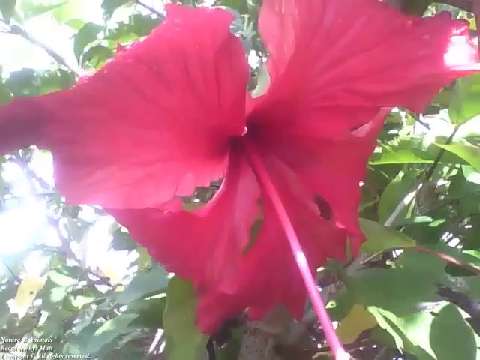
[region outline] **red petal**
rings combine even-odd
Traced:
[[[247,308],[251,318],[258,319],[262,317],[277,305],[283,305],[290,310],[291,314],[298,318],[303,314],[306,297],[306,291],[281,224],[270,200],[264,196],[262,201],[264,209],[264,220],[260,231],[253,245],[240,261],[238,270],[229,280],[236,285],[235,292],[227,292],[217,288],[213,288],[203,294],[199,307],[199,320],[202,327],[207,330],[215,329],[220,321]],[[327,258],[344,259],[345,249],[345,234],[323,218],[306,191],[297,180],[295,174],[284,164],[274,158],[268,158],[265,163],[287,209],[306,254],[309,262],[313,269],[323,264]]]
[[[347,0],[341,1],[319,0],[264,0],[260,17],[260,32],[270,52],[269,68],[272,78],[271,101],[279,101],[295,97],[300,111],[318,109],[322,106],[405,106],[420,112],[440,88],[455,78],[465,74],[468,66],[480,70],[475,63],[476,53],[475,47],[468,35],[468,26],[465,22],[451,20],[447,12],[433,18],[417,18],[406,16],[377,0]]]
[[[304,186],[319,197],[319,205],[325,207],[324,213],[331,213],[332,219],[338,227],[346,229],[352,238],[354,247],[352,251],[358,250],[361,238],[361,234],[358,224],[358,205],[360,201],[360,183],[364,178],[368,159],[375,147],[378,134],[382,127],[385,113],[370,114],[371,121],[364,125],[344,135],[330,138],[316,137],[300,131],[296,134],[278,132],[275,138],[269,137],[264,137],[259,140],[265,150],[283,160],[293,171]],[[333,121],[340,120],[338,112],[332,111],[325,114]]]
[[[278,218],[269,200],[264,198],[261,202],[265,218],[256,237],[252,227],[260,214],[258,185],[253,174],[241,153],[234,151],[225,180],[215,198],[199,211],[192,213],[186,211],[167,213],[155,209],[133,210],[109,210],[113,215],[131,231],[132,237],[148,248],[152,255],[170,270],[193,281],[199,296],[198,320],[201,328],[207,332],[213,332],[227,319],[237,315],[248,308],[251,318],[259,318],[278,304],[283,304],[297,317],[301,316],[305,305],[306,291]],[[297,180],[292,171],[278,160],[271,158],[266,163],[286,205],[312,267],[317,267],[330,257],[344,259],[346,234],[323,218],[308,193]]]
[[[206,185],[212,180],[222,177],[225,171],[229,137],[242,134],[244,127],[245,90],[248,79],[248,68],[241,43],[229,31],[232,15],[220,9],[194,8],[171,5],[168,9],[167,19],[148,38],[117,54],[114,60],[93,76],[82,80],[74,89],[39,98],[20,99],[0,109],[0,152],[10,151],[16,148],[34,143],[52,150],[54,154],[56,178],[59,189],[71,202],[100,204],[106,207],[140,208],[160,205],[176,195],[191,194],[197,185]]]
[[[201,300],[214,289],[220,293],[236,294],[237,284],[234,280],[239,270],[240,263],[243,259],[243,251],[248,245],[252,226],[259,215],[258,198],[260,194],[254,175],[240,152],[234,149],[231,156],[229,168],[220,190],[206,206],[195,212],[179,211],[167,213],[156,209],[121,210],[114,209],[108,211],[128,228],[133,238],[145,246],[154,258],[178,275],[193,281],[200,295]],[[243,310],[247,305],[239,300],[240,306],[225,314],[219,310],[201,315],[212,318],[215,325],[209,326],[202,324],[204,329],[213,330],[225,319]]]
[[[453,79],[466,73],[465,68],[469,66],[474,69],[476,53],[475,47],[468,37],[468,27],[463,21],[452,21],[447,14],[425,19],[405,16],[377,0],[352,0],[338,1],[316,0],[264,0],[260,17],[260,32],[270,52],[269,69],[272,79],[271,86],[266,95],[253,101],[249,106],[248,131],[262,149],[285,162],[296,173],[299,182],[319,197],[324,205],[331,208],[333,219],[339,227],[346,228],[355,241],[354,250],[358,248],[360,238],[357,209],[360,198],[359,182],[363,179],[366,162],[376,143],[376,137],[382,125],[383,115],[373,119],[382,107],[407,106],[414,110],[422,110],[441,87]]]

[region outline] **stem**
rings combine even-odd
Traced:
[[[20,36],[21,37],[28,41],[32,44],[40,48],[44,51],[58,64],[62,66],[79,77],[79,74],[70,66],[69,66],[65,59],[52,49],[43,43],[39,41],[29,34],[26,30],[21,27],[17,25],[12,25],[8,24],[1,19],[0,22],[8,29],[2,32],[4,32],[8,34]]]
[[[151,13],[156,15],[161,18],[163,17],[163,14],[158,11],[152,7],[146,4],[143,1],[139,0],[134,1],[140,6],[151,12]]]
[[[480,268],[474,265],[467,263],[465,263],[443,252],[433,249],[428,248],[421,246],[416,246],[412,247],[396,247],[378,252],[366,258],[361,260],[361,265],[364,266],[381,255],[387,251],[400,250],[413,250],[419,252],[428,254],[434,256],[447,263],[464,269],[476,275],[480,275]]]
[[[446,151],[444,148],[441,148],[438,153],[434,161],[425,174],[404,197],[399,203],[387,219],[384,224],[387,228],[393,225],[402,211],[408,206],[418,193],[431,179],[442,158]],[[446,145],[450,144],[453,140],[461,125],[457,125],[444,144]]]
[[[314,310],[320,322],[326,337],[327,342],[332,352],[337,360],[343,360],[350,359],[349,354],[344,350],[342,345],[336,334],[331,321],[319,292],[315,281],[313,277],[306,257],[298,238],[292,223],[279,194],[271,180],[269,174],[255,148],[248,141],[244,141],[244,144],[248,160],[259,182],[272,203],[272,204],[287,238],[296,263],[302,277]]]

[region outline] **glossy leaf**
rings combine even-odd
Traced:
[[[457,80],[453,91],[453,95],[449,107],[449,115],[453,122],[457,124],[461,124],[480,114],[480,104],[478,100],[480,96],[480,75],[471,75],[471,76]]]
[[[179,278],[173,278],[170,281],[167,293],[167,303],[164,315],[164,327],[167,343],[167,352],[169,360],[197,360],[201,358],[205,351],[207,337],[201,333],[195,324],[196,297],[191,284]]]
[[[360,219],[360,225],[362,230],[368,240],[361,246],[363,251],[369,254],[377,253],[388,249],[397,248],[403,248],[415,246],[415,241],[404,234],[394,230],[387,228],[376,222],[365,219]]]
[[[75,37],[73,47],[75,56],[79,59],[83,53],[86,47],[97,39],[98,34],[102,31],[102,26],[92,23],[87,23],[79,30]]]
[[[456,359],[469,360],[473,360],[477,359],[477,349],[474,332],[470,326],[465,320],[459,310],[454,305],[450,304],[442,308],[438,314],[434,318],[431,326],[430,339],[432,348],[435,353],[438,360],[451,360]]]
[[[139,272],[121,293],[116,297],[116,301],[122,304],[127,304],[133,301],[153,294],[157,294],[166,290],[168,280],[166,271],[162,267],[155,265],[152,269],[146,272]]]
[[[469,143],[465,141],[465,142],[451,144],[447,145],[437,144],[436,145],[456,155],[467,162],[474,168],[478,171],[480,171],[480,147]]]
[[[342,320],[341,320],[337,329],[337,333],[339,337],[343,343],[348,344],[352,343],[365,331],[377,326],[377,322],[373,316],[363,306],[356,304],[352,308],[349,314]]]
[[[393,213],[398,205],[405,197],[408,193],[414,190],[413,187],[417,180],[412,174],[408,173],[398,175],[395,179],[394,178],[391,182],[385,189],[380,198],[378,206],[378,215],[380,223],[385,223]],[[408,210],[408,206],[406,206],[396,218],[397,220],[402,220]]]

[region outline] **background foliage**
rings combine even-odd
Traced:
[[[228,322],[216,336],[209,338],[199,333],[194,324],[195,295],[189,283],[168,274],[131,240],[128,233],[98,208],[68,205],[56,191],[51,176],[50,154],[34,146],[0,158],[2,169],[0,181],[0,266],[0,353],[13,355],[29,353],[32,359],[54,358],[60,354],[77,354],[96,359],[169,359],[173,360],[216,359],[328,359],[328,352],[322,332],[308,308],[302,322],[293,322],[281,308],[262,322],[248,322],[241,317]],[[361,257],[349,264],[330,263],[318,272],[318,278],[341,337],[350,353],[358,359],[403,359],[480,360],[480,119],[480,75],[458,81],[440,93],[425,114],[413,114],[397,108],[390,115],[368,167],[360,210],[362,227],[368,238]],[[42,62],[18,54],[18,61],[31,65],[18,69],[7,69],[1,73],[0,104],[16,96],[37,95],[72,86],[80,75],[95,70],[111,58],[117,49],[147,35],[163,18],[161,1],[102,0],[0,0],[0,51],[4,52],[10,38],[40,52],[49,59]],[[232,29],[243,39],[253,71],[251,88],[262,87],[266,79],[262,65],[266,55],[256,31],[259,0],[216,0],[215,5],[228,7],[238,16]],[[469,1],[445,1],[458,7],[423,1],[391,1],[405,12],[432,14],[446,9],[475,25]],[[70,37],[69,47],[60,56],[53,41],[38,38],[29,28],[38,21],[53,23]],[[206,202],[217,189],[215,185],[210,188],[202,188],[185,201],[194,206]],[[200,5],[194,0],[183,0],[185,4]],[[92,12],[100,15],[92,21]]]

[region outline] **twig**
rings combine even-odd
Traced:
[[[446,151],[445,148],[441,148],[432,164],[425,175],[424,181],[422,186],[427,182],[431,180],[432,177],[435,170]],[[452,142],[460,127],[461,126],[456,126],[454,130],[450,135],[448,139],[446,140],[445,145],[449,145]]]
[[[158,16],[159,17],[163,17],[163,14],[158,11],[152,7],[144,3],[143,1],[139,0],[135,0],[136,4],[137,4],[142,7],[146,9],[152,13]]]
[[[208,360],[216,360],[216,356],[214,343],[212,340],[212,338],[210,338],[207,343],[206,347],[208,356]]]
[[[21,280],[15,273],[9,265],[7,264],[2,260],[1,262],[2,264],[9,273],[14,280],[15,282],[20,283],[21,281]]]
[[[6,30],[2,32],[6,33],[19,36],[30,42],[32,44],[42,49],[57,63],[78,76],[79,75],[70,65],[69,67],[68,63],[64,60],[65,59],[52,49],[29,34],[26,30],[21,27],[17,25],[9,25],[4,21],[0,19],[0,21],[6,28]]]
[[[442,158],[446,151],[444,148],[441,148],[438,153],[433,163],[428,169],[423,177],[419,179],[412,188],[403,198],[395,208],[385,222],[384,225],[388,227],[393,225],[397,218],[404,209],[409,205],[416,195],[431,179]],[[446,140],[445,145],[450,144],[453,140],[461,125],[455,127],[454,131],[450,135],[448,139]]]
[[[474,265],[468,263],[464,263],[457,259],[447,254],[440,251],[435,250],[421,246],[416,246],[411,248],[419,252],[426,253],[435,256],[443,261],[456,266],[460,267],[477,275],[480,275],[480,268]]]
[[[425,253],[432,255],[440,259],[445,262],[456,266],[464,269],[477,275],[480,275],[480,268],[474,265],[462,262],[459,260],[443,252],[421,246],[415,246],[411,247],[396,247],[378,252],[366,258],[361,261],[361,265],[363,266],[384,253],[388,251],[401,250],[413,250],[418,252]]]
[[[436,2],[449,5],[454,6],[466,11],[472,12],[473,10],[473,0],[437,0]]]

